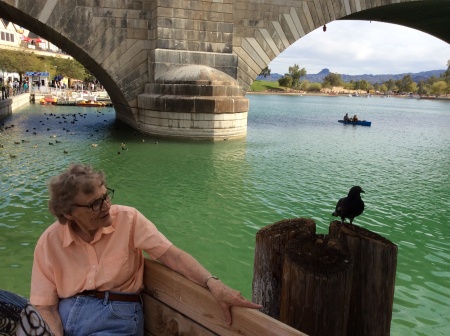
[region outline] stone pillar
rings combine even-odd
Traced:
[[[230,76],[214,68],[202,65],[189,65],[174,69],[163,74],[153,82],[146,85],[146,93],[138,95],[138,117],[139,129],[145,133],[157,136],[204,140],[221,140],[245,137],[247,128],[248,100],[243,95],[244,91],[237,81]]]

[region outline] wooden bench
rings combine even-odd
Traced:
[[[198,336],[215,335],[246,335],[263,336],[267,335],[280,336],[305,336],[307,335],[282,323],[256,310],[247,308],[237,307],[232,308],[233,325],[229,326],[225,322],[223,314],[212,295],[208,290],[192,282],[161,264],[147,259],[145,263],[143,301],[144,299],[145,329],[145,336],[174,335]]]

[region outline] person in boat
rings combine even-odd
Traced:
[[[4,290],[0,290],[0,335],[17,336],[17,335],[30,336],[51,336],[53,335],[49,327],[44,320],[29,301],[20,295]]]
[[[346,113],[343,119],[344,121],[349,122],[351,121],[350,116],[349,118],[348,113]]]
[[[352,118],[351,122],[352,121],[353,122],[357,122],[358,120],[356,113]]]
[[[30,300],[49,325],[56,336],[61,336],[65,333],[72,335],[109,335],[113,334],[128,335],[144,335],[144,319],[140,292],[143,288],[144,251],[153,259],[180,273],[193,282],[210,290],[222,311],[228,324],[232,323],[231,306],[239,306],[257,309],[263,307],[246,299],[237,291],[227,286],[207,270],[191,255],[175,246],[157,229],[155,225],[135,208],[111,203],[115,191],[106,185],[106,178],[103,172],[94,170],[90,165],[72,164],[61,174],[52,178],[49,183],[49,210],[57,219],[40,237],[35,248],[31,282]]]

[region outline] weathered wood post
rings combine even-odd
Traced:
[[[313,234],[309,236],[291,239],[285,252],[281,296],[280,321],[307,334],[317,336],[345,336],[347,332],[347,326],[352,280],[352,263],[347,249],[336,239],[331,239],[327,236]]]
[[[346,244],[353,258],[353,274],[349,316],[348,321],[347,335],[355,336],[362,335],[366,336],[377,335],[389,335],[392,315],[397,258],[397,246],[382,236],[357,226],[346,223],[343,224],[339,221],[333,221],[330,225],[330,236],[334,237]]]
[[[316,230],[315,222],[311,219],[300,218],[282,220],[261,229],[257,232],[256,239],[252,298],[253,302],[258,303],[263,305],[262,312],[276,319],[279,319],[283,262],[284,254],[288,241],[294,237],[298,236],[314,234]]]

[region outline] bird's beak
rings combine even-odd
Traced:
[[[364,193],[365,193],[364,190],[361,189],[361,192]]]

